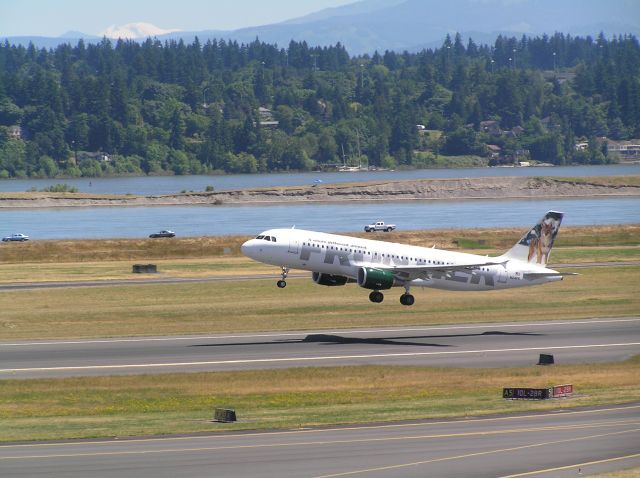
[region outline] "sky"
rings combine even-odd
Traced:
[[[88,0],[0,0],[0,36],[44,36],[57,37],[69,31],[78,31],[86,34],[101,35],[110,27],[139,22],[150,23],[164,30],[198,31],[205,30],[230,30],[250,26],[269,24],[297,17],[331,7],[353,3],[357,0],[174,0],[170,1],[158,0],[108,0],[99,2]]]

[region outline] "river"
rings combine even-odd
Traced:
[[[448,228],[485,228],[518,226],[524,229],[534,224],[549,209],[565,211],[564,225],[590,225],[640,223],[640,197],[611,197],[593,199],[477,200],[452,201],[368,202],[325,203],[278,205],[111,207],[81,208],[77,207],[40,209],[0,209],[0,234],[21,233],[27,234],[33,239],[63,239],[141,237],[165,228],[172,229],[180,236],[225,235],[254,235],[264,230],[276,227],[310,229],[328,232],[350,232],[361,231],[365,224],[378,220],[396,224],[399,230],[410,230]]]
[[[586,176],[640,175],[640,164],[620,165],[549,167],[510,167],[455,169],[431,169],[403,171],[339,172],[323,172],[206,176],[174,176],[56,179],[36,179],[0,180],[0,192],[28,191],[32,188],[40,190],[58,183],[64,183],[77,188],[81,192],[101,194],[130,194],[147,196],[151,195],[174,194],[183,191],[204,191],[207,186],[212,186],[216,190],[242,189],[260,187],[308,185],[318,181],[328,184],[348,182],[434,178],[460,178],[522,176],[561,176],[565,177]]]

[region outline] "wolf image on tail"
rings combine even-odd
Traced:
[[[531,263],[535,263],[543,265],[547,264],[552,247],[562,221],[563,213],[554,211],[550,211],[527,233],[521,239],[507,254],[507,256]]]

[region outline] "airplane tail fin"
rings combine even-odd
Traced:
[[[536,264],[546,265],[557,234],[559,230],[564,213],[549,210],[542,219],[532,228],[507,252],[502,257],[509,259],[513,259]]]

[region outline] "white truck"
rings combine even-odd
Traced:
[[[365,226],[364,228],[365,232],[383,231],[388,232],[392,231],[396,229],[396,225],[392,224],[385,224],[385,222],[381,221],[377,221],[377,222]]]

